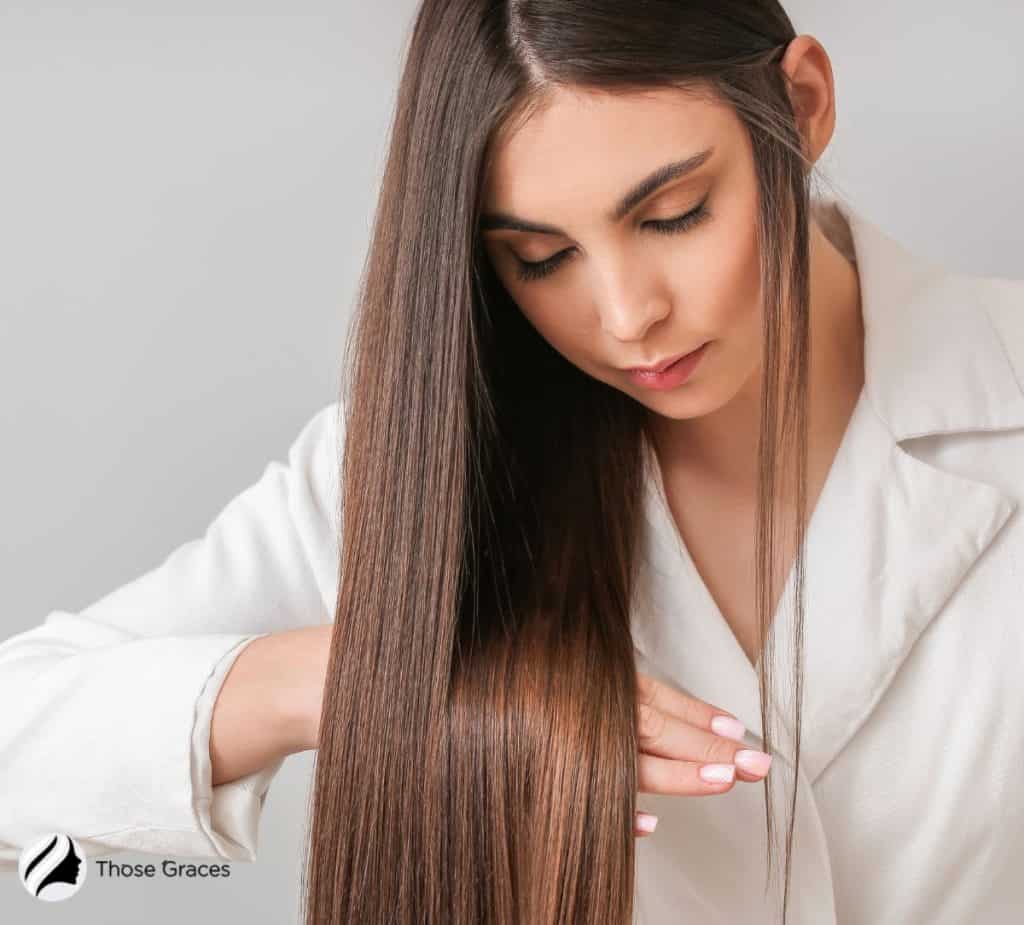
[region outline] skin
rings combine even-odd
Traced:
[[[482,243],[499,279],[533,326],[558,352],[584,372],[630,395],[650,411],[659,461],[669,498],[707,497],[716,509],[751,513],[756,495],[762,325],[756,220],[757,196],[752,147],[740,120],[728,106],[669,87],[623,96],[576,90],[557,89],[546,106],[498,146],[484,185],[482,213],[502,213],[562,229],[557,234],[498,229],[481,231]],[[812,511],[863,383],[863,327],[857,271],[811,220],[811,342],[808,485]],[[735,763],[738,743],[710,732],[711,717],[731,714],[642,677],[640,791],[694,795],[725,792],[734,784],[704,784],[695,773],[703,763]],[[782,61],[809,161],[816,162],[830,141],[835,125],[834,85],[829,57],[817,39],[803,34],[791,42]],[[657,168],[711,147],[715,151],[697,171],[661,186],[617,223],[606,215],[626,190]],[[636,384],[625,371],[694,349],[711,341],[699,366],[685,383],[666,392]],[[708,216],[685,231],[662,235],[645,223],[679,217],[705,201]],[[566,251],[552,274],[528,282],[517,277],[518,261],[542,261]],[[750,624],[736,621],[737,638],[749,639]],[[738,780],[757,781],[763,777],[737,769]]]

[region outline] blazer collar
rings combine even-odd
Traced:
[[[936,468],[916,458],[900,442],[927,435],[1024,427],[1024,393],[988,311],[990,289],[979,279],[957,275],[905,248],[845,202],[829,197],[814,201],[815,214],[827,235],[858,264],[865,332],[865,385],[809,522],[806,542],[803,713],[800,769],[812,783],[859,728],[895,676],[920,634],[935,618],[978,557],[983,554],[1018,504],[1011,496],[989,484]],[[669,513],[659,468],[650,452],[645,506],[646,532],[634,614],[634,642],[653,670],[689,692],[737,715],[757,741],[762,735],[757,676],[698,573]],[[776,636],[774,678],[780,698],[773,713],[774,752],[792,767],[794,759],[792,716],[793,576],[791,571],[774,620]]]
[[[935,434],[1024,427],[1024,393],[990,314],[991,295],[979,278],[953,273],[929,258],[911,252],[849,205],[831,196],[814,201],[814,211],[823,229],[846,254],[856,260],[860,275],[865,333],[865,388],[872,405],[896,441]]]

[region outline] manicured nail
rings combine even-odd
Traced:
[[[699,775],[706,781],[714,783],[721,783],[730,782],[734,779],[735,771],[735,767],[730,764],[711,764],[702,766],[699,770]]]
[[[754,750],[740,750],[736,754],[734,759],[737,766],[750,773],[755,775],[762,776],[767,773],[772,761],[772,756],[766,753]]]
[[[716,734],[737,741],[742,741],[746,730],[744,725],[736,719],[728,716],[720,715],[714,717],[711,723],[712,731]]]
[[[635,818],[636,827],[641,831],[648,833],[654,832],[659,818],[655,815],[643,812],[637,812]]]

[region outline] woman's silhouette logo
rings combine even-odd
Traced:
[[[86,880],[86,860],[84,854],[74,840],[62,833],[50,833],[22,850],[19,867],[22,883],[31,895],[43,901],[61,901],[75,894]]]

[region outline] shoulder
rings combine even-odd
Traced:
[[[341,528],[339,503],[340,493],[340,478],[344,446],[344,406],[339,400],[335,400],[327,404],[323,404],[302,423],[295,433],[287,450],[287,464],[279,470],[285,477],[289,507],[293,514],[301,515],[311,522],[329,521],[337,534]]]
[[[298,461],[307,464],[314,460],[322,463],[324,457],[328,457],[333,453],[336,458],[339,454],[344,432],[344,407],[342,402],[337,399],[322,405],[309,416],[305,418],[294,433],[289,450],[289,461],[294,463]]]
[[[338,446],[340,436],[343,432],[344,422],[344,411],[340,401],[335,400],[321,407],[304,422],[293,441],[292,450],[307,455],[313,452],[322,452],[325,448]]]

